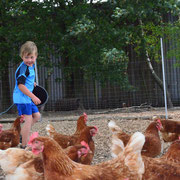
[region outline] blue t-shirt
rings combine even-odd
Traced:
[[[23,104],[32,103],[31,98],[24,94],[18,87],[19,84],[24,84],[28,89],[31,93],[33,91],[34,87],[35,78],[35,74],[34,65],[31,67],[32,66],[28,66],[22,62],[17,69],[15,73],[15,82],[16,82],[13,94],[13,102],[16,104]]]

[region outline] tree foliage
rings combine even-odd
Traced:
[[[123,86],[128,84],[127,72],[128,62],[129,61],[127,48],[132,45],[140,57],[144,52],[144,47],[148,50],[151,57],[155,60],[159,60],[159,51],[160,47],[158,41],[165,31],[167,36],[171,29],[178,25],[174,23],[172,28],[166,18],[168,12],[175,16],[179,14],[179,0],[155,0],[151,1],[137,0],[134,1],[130,0],[101,2],[94,3],[85,1],[49,0],[44,0],[44,2],[28,0],[13,0],[6,1],[2,0],[0,3],[1,14],[0,25],[0,54],[0,67],[1,71],[7,68],[8,62],[13,60],[16,63],[20,61],[19,54],[19,46],[27,40],[35,41],[39,50],[39,58],[38,63],[46,66],[50,69],[55,65],[51,61],[51,55],[55,56],[58,54],[62,56],[63,61],[56,65],[62,68],[66,68],[64,72],[66,74],[66,78],[70,78],[73,71],[79,70],[83,71],[84,78],[92,78],[98,80],[103,83],[108,80],[111,82],[117,82]],[[142,27],[145,33],[143,37],[141,32]],[[140,19],[143,23],[140,24]]]

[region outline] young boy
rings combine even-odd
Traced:
[[[13,100],[14,104],[16,104],[18,110],[18,114],[20,115],[24,115],[25,121],[21,131],[22,139],[22,141],[21,148],[25,148],[28,141],[28,140],[32,125],[40,119],[40,114],[36,105],[40,104],[41,102],[39,98],[35,96],[32,92],[34,88],[35,85],[36,87],[35,78],[35,74],[34,65],[38,54],[37,47],[35,43],[30,41],[28,41],[20,47],[20,57],[22,58],[23,62],[20,64],[15,73],[15,78],[16,82],[13,94]]]

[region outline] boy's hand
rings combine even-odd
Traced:
[[[35,83],[37,82],[34,82],[34,86],[35,88],[37,84]]]
[[[38,97],[34,96],[32,99],[32,101],[35,102],[33,103],[37,105],[41,103],[41,101]]]

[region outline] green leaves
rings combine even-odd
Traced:
[[[116,7],[113,14],[112,13],[112,17],[116,18],[120,18],[124,16],[124,17],[128,17],[126,16],[130,13],[126,10],[128,9],[122,9],[118,7]]]
[[[127,64],[128,60],[128,58],[124,51],[120,50],[118,50],[115,48],[108,50],[107,49],[103,49],[102,53],[101,57],[102,55],[101,63],[102,61],[102,64],[107,66],[108,65],[113,65],[113,64],[117,65],[120,64],[118,65],[123,64]]]
[[[142,0],[134,1],[130,0],[122,1],[116,1],[116,3],[103,2],[90,4],[85,1],[81,1],[81,3],[76,3],[79,1],[68,1],[64,0],[56,1],[52,1],[45,0],[44,2],[28,0],[27,1],[16,0],[12,1],[0,1],[1,12],[0,27],[0,42],[1,64],[2,68],[6,67],[4,64],[8,65],[8,61],[13,59],[17,64],[20,45],[27,40],[35,41],[38,47],[39,53],[39,63],[47,67],[58,66],[65,69],[64,72],[70,78],[73,72],[82,71],[84,77],[101,81],[103,83],[107,81],[116,82],[128,85],[128,80],[127,68],[129,60],[128,54],[129,52],[129,47],[133,47],[138,56],[142,56],[145,46],[153,60],[158,60],[160,47],[159,38],[165,35],[169,38],[172,31],[174,32],[180,29],[176,23],[173,28],[164,20],[169,12],[175,15],[179,14],[179,1],[175,0],[160,0],[146,1]],[[52,57],[61,56],[63,61],[58,64],[52,64],[51,57]],[[142,36],[142,28],[144,31],[144,36]],[[138,22],[142,20],[142,25]],[[15,54],[17,54],[15,59]]]
[[[101,58],[101,66],[102,72],[100,69],[100,73],[102,73],[102,75],[103,79],[98,79],[104,83],[102,80],[104,80],[105,79],[110,81],[111,82],[115,82],[122,85],[128,82],[126,78],[127,76],[128,58],[126,54],[123,50],[119,50],[115,48],[113,48],[108,50],[107,49],[103,49],[102,51]]]
[[[68,27],[67,33],[68,31],[70,35],[75,36],[79,35],[81,33],[90,33],[94,30],[95,26],[94,22],[85,15],[83,15],[81,19],[77,19],[72,25],[69,29]]]

